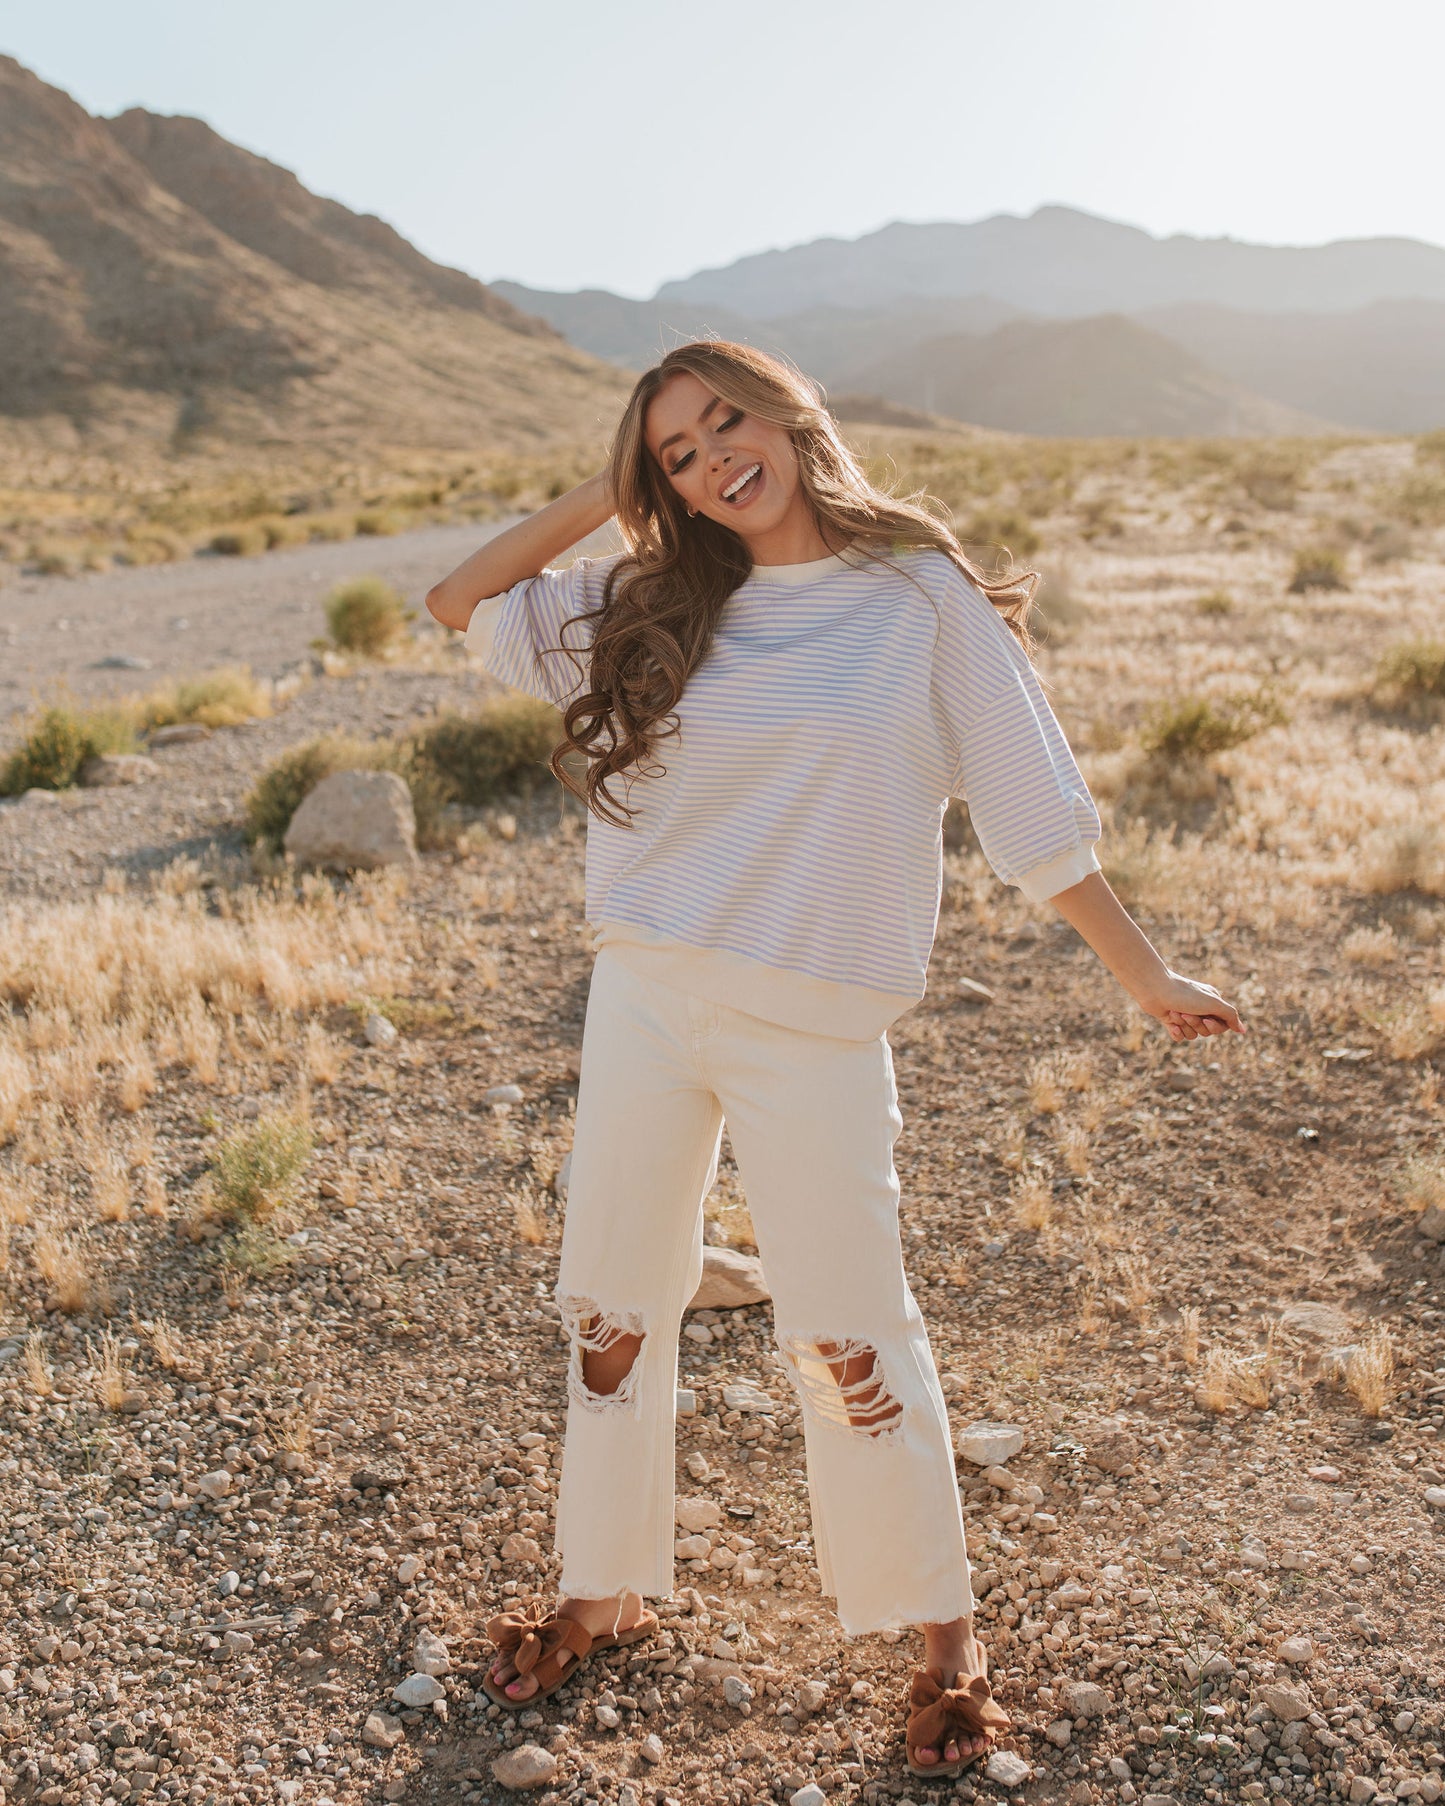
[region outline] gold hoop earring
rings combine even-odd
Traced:
[[[694,508],[688,506],[687,511],[689,517],[695,517],[697,512]]]

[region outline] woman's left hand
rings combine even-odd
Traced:
[[[1161,1021],[1175,1042],[1220,1034],[1233,1030],[1242,1034],[1247,1032],[1234,1006],[1224,999],[1219,991],[1209,984],[1190,980],[1171,970],[1158,992],[1136,998],[1141,1008]]]

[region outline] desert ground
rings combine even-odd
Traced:
[[[1235,1000],[1250,1032],[1178,1046],[1136,1010],[1058,917],[995,881],[961,818],[949,820],[944,896],[926,998],[890,1031],[906,1125],[897,1147],[904,1247],[957,1430],[986,1419],[1023,1432],[1004,1468],[958,1458],[982,1637],[1014,1728],[1007,1762],[933,1784],[905,1772],[902,1730],[914,1635],[841,1636],[813,1573],[799,1415],[763,1305],[690,1315],[681,1347],[678,1496],[697,1505],[656,1642],[600,1658],[538,1711],[503,1715],[474,1684],[487,1614],[552,1585],[551,1525],[566,1396],[554,1279],[591,955],[583,912],[584,815],[552,781],[451,812],[416,865],[336,878],[254,855],[243,833],[249,792],[282,755],[322,733],[397,737],[447,709],[484,714],[499,688],[429,621],[385,661],[316,650],[327,587],[362,570],[391,580],[412,603],[490,527],[452,522],[391,536],[50,576],[16,553],[0,590],[2,761],[62,686],[79,710],[239,660],[260,680],[256,713],[154,749],[144,783],[25,791],[0,806],[0,1797],[45,1806],[125,1802],[497,1802],[527,1773],[553,1805],[793,1801],[1436,1801],[1445,1787],[1445,1136],[1445,736],[1427,652],[1445,633],[1445,516],[1432,449],[1406,441],[1224,448],[1009,443],[985,471],[978,450],[880,429],[866,449],[964,514],[987,479],[974,537],[1023,539],[1044,574],[1042,672],[1105,818],[1104,869],[1170,963]],[[708,1240],[749,1247],[746,1189],[726,1141]]]

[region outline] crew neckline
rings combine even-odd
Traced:
[[[766,582],[791,586],[806,584],[833,572],[857,568],[864,560],[857,550],[857,541],[852,541],[839,553],[830,554],[816,560],[774,565],[754,564],[750,577],[756,577]]]

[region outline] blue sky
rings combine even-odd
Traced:
[[[1428,0],[1210,0],[913,0],[896,8],[850,0],[736,0],[707,5],[641,0],[257,0],[222,7],[197,0],[0,0],[0,47],[102,114],[134,104],[202,116],[226,136],[296,171],[311,188],[387,219],[431,255],[480,275],[564,290],[597,285],[640,297],[665,280],[751,252],[825,236],[853,237],[893,220],[973,219],[1059,201],[1150,229],[1287,244],[1396,233],[1445,244],[1445,183],[1440,182],[1439,75],[1445,64],[1445,7]]]

